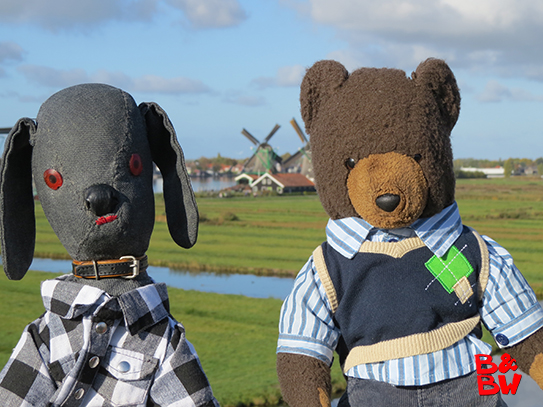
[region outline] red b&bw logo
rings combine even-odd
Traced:
[[[478,387],[480,395],[492,395],[496,394],[500,391],[505,395],[510,393],[515,396],[522,377],[520,374],[515,373],[511,384],[507,384],[505,375],[509,370],[516,371],[518,367],[516,364],[516,360],[506,353],[501,356],[502,361],[499,366],[492,362],[492,356],[483,354],[479,354],[475,355]],[[503,374],[497,375],[499,384],[495,382],[494,377],[491,375],[497,372],[498,371]]]

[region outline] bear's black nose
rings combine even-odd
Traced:
[[[104,184],[99,184],[89,187],[85,192],[85,201],[87,209],[91,210],[96,216],[102,216],[114,212],[119,202],[118,192],[111,186]]]
[[[391,212],[395,210],[400,202],[400,196],[395,194],[385,194],[376,198],[376,203],[379,208],[387,212]]]

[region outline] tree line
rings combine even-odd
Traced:
[[[505,177],[517,174],[525,174],[529,169],[533,172],[537,172],[538,175],[543,175],[543,157],[540,157],[534,160],[526,158],[509,158],[504,160],[500,159],[499,160],[477,159],[472,158],[458,159],[454,159],[454,167],[456,172],[459,172],[461,168],[488,168],[503,167]]]

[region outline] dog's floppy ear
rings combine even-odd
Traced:
[[[173,239],[180,247],[191,248],[196,242],[198,230],[198,210],[189,177],[186,170],[183,153],[177,139],[175,131],[165,111],[155,103],[141,103],[139,107],[146,121],[147,135],[153,160],[160,170],[163,178],[163,189],[168,228]]]
[[[2,248],[2,256],[4,271],[9,279],[18,280],[23,278],[31,264],[34,252],[36,232],[32,180],[32,171],[31,167],[32,149],[30,142],[30,137],[37,129],[32,119],[24,118],[19,120],[10,132],[5,142],[4,154],[0,164],[0,237]]]

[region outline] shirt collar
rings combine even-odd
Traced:
[[[124,318],[125,325],[129,331],[133,335],[156,324],[169,315],[169,303],[166,285],[164,283],[150,284],[130,291],[118,297],[112,297],[105,292],[97,288],[64,280],[65,275],[52,280],[45,280],[41,286],[42,299],[46,310],[56,314],[66,319],[74,319],[81,316],[93,315],[104,309],[109,309],[112,313]]]
[[[447,252],[462,232],[463,227],[456,202],[454,203],[437,214],[429,218],[419,219],[409,226],[424,243],[436,256],[441,257]],[[327,242],[337,251],[345,257],[350,259],[354,257],[359,250],[363,242],[368,239],[370,232],[376,228],[361,218],[351,217],[334,220],[329,220],[326,228]]]

